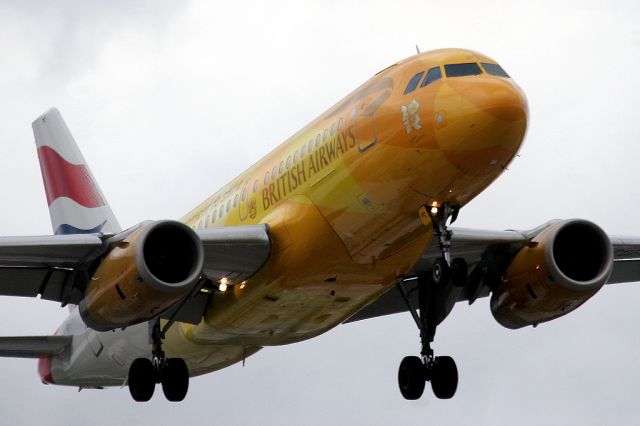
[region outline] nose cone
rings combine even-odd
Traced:
[[[524,93],[511,79],[491,76],[481,76],[469,78],[448,78],[446,91],[441,92],[442,96],[439,108],[447,118],[437,133],[438,144],[448,160],[461,172],[469,176],[494,178],[505,168],[518,151],[525,135],[528,115],[528,107]]]
[[[498,120],[506,122],[511,122],[526,121],[528,113],[528,108],[525,96],[521,89],[514,83],[510,80],[496,77],[481,78],[474,84],[469,85],[461,94],[463,102],[467,101],[469,105],[464,105],[467,113],[474,113],[473,109],[476,109]]]

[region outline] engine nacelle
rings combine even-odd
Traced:
[[[613,269],[613,249],[608,237],[602,229],[593,223],[583,220],[567,220],[552,225],[543,231],[517,253],[507,268],[501,281],[493,292],[490,303],[493,316],[504,327],[514,329],[549,321],[566,314],[577,308],[595,294],[607,281]]]
[[[87,286],[84,297],[79,306],[81,316],[87,325],[95,330],[102,331],[129,326],[153,319],[173,305],[192,291],[203,269],[204,255],[202,244],[195,232],[184,224],[174,221],[159,221],[142,225],[122,238],[114,237],[114,246],[98,267]]]

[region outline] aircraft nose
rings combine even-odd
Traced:
[[[528,112],[526,97],[520,88],[509,78],[492,77],[471,78],[448,79],[450,90],[444,94],[443,111],[444,121],[436,133],[441,150],[449,161],[461,172],[478,177],[483,176],[492,176],[507,166],[520,147],[526,131]]]
[[[511,81],[499,78],[489,78],[483,80],[476,85],[473,90],[467,92],[464,97],[473,105],[477,106],[478,109],[499,120],[507,122],[513,122],[526,120],[528,113],[528,109],[526,99],[523,92]]]

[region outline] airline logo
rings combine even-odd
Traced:
[[[57,199],[61,197],[66,197],[87,208],[94,208],[103,206],[104,202],[98,193],[84,165],[74,165],[67,161],[53,149],[47,146],[43,146],[38,149],[38,154],[41,170],[43,177],[47,200],[49,207]]]
[[[70,234],[112,232],[119,232],[119,227],[113,215],[74,141],[65,123],[56,109],[51,109],[33,123],[33,127],[37,146],[37,151],[53,228],[55,234]]]
[[[418,114],[418,110],[420,106],[418,102],[414,98],[409,105],[405,106],[406,105],[401,106],[402,118],[403,124],[405,128],[407,135],[412,131],[412,129],[419,130],[422,128],[420,124],[420,118]]]

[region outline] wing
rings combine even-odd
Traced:
[[[0,357],[37,358],[47,356],[59,355],[71,344],[72,336],[20,336],[18,337],[0,337]]]
[[[76,234],[27,237],[0,237],[0,295],[9,296],[37,297],[66,304],[78,304],[84,295],[84,290],[94,271],[109,251],[114,242],[119,240],[118,236],[94,234]],[[196,232],[204,248],[204,264],[202,272],[203,278],[214,281],[226,278],[235,282],[244,280],[260,269],[267,259],[270,253],[271,246],[266,225],[253,225],[200,230]],[[205,308],[208,299],[198,293],[165,315],[173,315],[172,319],[198,323]]]
[[[257,272],[265,263],[271,253],[271,243],[269,238],[267,225],[253,225],[249,226],[223,227],[196,231],[203,244],[205,260],[203,270],[203,276],[212,281],[218,281],[224,278],[234,283],[241,282]],[[196,292],[167,312],[163,314],[161,318],[177,321],[198,324],[205,312],[210,300],[210,293]]]
[[[470,272],[466,286],[453,293],[455,299],[442,302],[449,305],[458,301],[468,301],[470,305],[479,298],[488,296],[490,292],[485,271],[499,269],[511,260],[519,250],[534,237],[550,226],[560,221],[554,220],[527,231],[494,231],[458,228],[451,228],[453,232],[451,251],[452,258],[459,257],[466,259]],[[408,311],[407,304],[402,294],[406,294],[413,306],[418,306],[417,281],[412,277],[429,272],[433,262],[441,256],[439,249],[433,242],[425,251],[411,273],[409,279],[403,280],[376,300],[349,318],[346,322],[351,322],[391,314]],[[614,252],[613,272],[606,284],[640,281],[640,237],[609,236]],[[399,286],[403,291],[398,291]],[[442,310],[447,310],[446,305]]]
[[[86,273],[95,260],[104,253],[103,240],[98,235],[60,235],[25,237],[0,237],[0,295],[31,297],[41,296],[45,300],[59,301],[64,304],[71,303],[78,303],[82,295],[81,289],[86,281]]]
[[[614,236],[610,237],[614,250],[614,266],[613,273],[606,284],[612,284],[628,282],[640,281],[640,238],[632,237]]]

